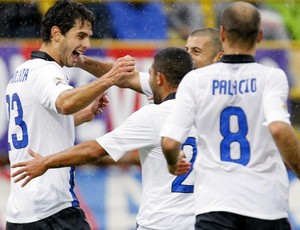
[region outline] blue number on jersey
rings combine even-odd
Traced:
[[[191,169],[186,174],[182,175],[176,177],[172,183],[172,187],[171,190],[172,192],[187,193],[192,193],[194,189],[194,185],[186,185],[182,184],[192,171],[193,169],[193,165],[195,161],[197,153],[196,139],[193,137],[188,137],[186,141],[182,145],[181,149],[188,145],[192,147],[192,156],[190,161],[191,163]]]
[[[221,143],[220,148],[221,160],[224,161],[233,162],[238,163],[242,165],[247,165],[250,159],[250,145],[246,137],[248,130],[247,118],[243,110],[239,107],[227,107],[221,112],[220,119],[220,131],[223,137],[224,137]],[[234,142],[239,143],[240,147],[240,157],[237,159],[232,159],[230,154],[231,150],[230,145]],[[230,118],[236,115],[238,124],[238,131],[233,133],[230,129]]]
[[[20,140],[18,140],[18,136],[16,133],[11,135],[12,142],[15,149],[19,149],[24,148],[28,145],[28,135],[27,126],[23,119],[23,111],[21,102],[19,97],[18,94],[14,93],[12,96],[12,99],[10,103],[10,96],[8,95],[6,95],[6,101],[8,105],[8,114],[10,119],[11,110],[15,110],[17,111],[17,115],[14,120],[15,120],[15,125],[19,126],[21,128],[21,132],[22,132]],[[9,150],[11,149],[10,144],[8,142]]]

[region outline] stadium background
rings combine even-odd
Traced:
[[[104,160],[96,165],[78,167],[76,174],[77,192],[83,208],[86,212],[94,230],[129,230],[135,228],[135,216],[138,210],[141,192],[141,177],[138,162],[137,153],[133,152],[127,155],[117,164],[108,160]],[[30,51],[39,48],[40,40],[36,38],[25,38],[4,37],[0,39],[0,133],[0,229],[4,229],[5,217],[5,209],[9,188],[9,176],[7,152],[7,130],[5,92],[6,85],[14,68],[19,64],[30,57]],[[164,24],[155,23],[154,28],[155,34],[150,34],[140,39],[136,38],[107,38],[103,39],[97,38],[92,39],[92,48],[85,54],[106,61],[113,61],[117,58],[127,54],[134,56],[137,62],[137,70],[148,72],[153,56],[157,50],[169,46],[184,47],[184,40],[180,38]],[[296,35],[297,31],[294,30],[293,39],[286,41],[273,40],[263,41],[259,46],[256,59],[261,62],[282,68],[292,79],[289,108],[292,114],[292,120],[295,130],[299,130],[300,120],[298,108],[300,96],[300,44]],[[110,103],[105,113],[95,120],[76,129],[76,143],[100,136],[116,127],[133,112],[149,102],[145,96],[135,93],[130,90],[113,87],[108,92]],[[294,230],[300,229],[300,183],[291,172],[290,175],[291,186],[290,193],[290,219]],[[226,1],[184,1],[188,4],[196,2],[201,5],[203,17],[203,26],[216,27],[214,7],[216,3]],[[77,68],[70,69],[65,68],[74,86],[80,86],[92,80],[93,76]],[[298,1],[266,1],[264,2],[277,5],[278,9],[286,8],[297,9],[299,5]],[[36,1],[41,13],[45,12],[54,1],[41,1]],[[34,1],[7,1],[0,0],[0,4],[8,4],[30,2]],[[171,4],[176,1],[150,1],[158,4],[166,3]],[[100,2],[84,0],[79,2],[92,4]],[[135,34],[132,30],[126,29],[127,34]],[[282,16],[288,17],[284,11]],[[166,34],[160,35],[163,30]],[[148,31],[142,31],[144,35]],[[300,22],[295,19],[295,23]],[[141,25],[142,20],[138,20]]]

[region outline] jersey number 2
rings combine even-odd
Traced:
[[[23,110],[21,102],[19,97],[18,94],[14,93],[10,99],[10,95],[6,95],[6,101],[8,105],[8,115],[11,120],[10,116],[12,111],[15,111],[16,117],[15,115],[14,121],[15,125],[20,127],[21,135],[16,134],[18,133],[11,134],[11,137],[12,143],[15,149],[20,149],[26,147],[28,144],[28,135],[27,126],[23,119]],[[8,143],[9,149],[10,150],[11,148],[10,143]]]
[[[171,190],[172,192],[185,193],[192,193],[194,189],[194,185],[188,185],[182,184],[192,171],[193,169],[193,165],[195,161],[197,153],[196,139],[193,137],[188,137],[186,141],[182,145],[181,149],[182,149],[186,146],[188,146],[192,147],[192,156],[190,161],[191,163],[191,169],[186,174],[182,175],[176,177],[172,183],[172,187]]]

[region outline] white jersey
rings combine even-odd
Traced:
[[[148,73],[143,72],[139,72],[139,77],[141,88],[144,94],[148,97],[152,96],[152,91],[150,86],[149,83],[150,74]]]
[[[288,205],[288,179],[286,169],[268,129],[268,124],[274,121],[279,121],[290,123],[286,104],[288,93],[287,77],[283,71],[276,68],[264,66],[255,62],[251,56],[239,55],[225,55],[221,62],[191,72],[184,77],[179,87],[176,99],[176,106],[168,118],[162,130],[161,135],[182,142],[186,137],[193,124],[196,126],[198,135],[198,154],[194,167],[196,175],[195,193],[196,199],[196,215],[213,211],[225,211],[256,218],[273,220],[287,217]]]
[[[160,138],[159,134],[162,126],[167,116],[173,107],[175,100],[168,100],[158,105],[154,104],[146,105],[134,113],[121,125],[111,132],[97,139],[98,143],[102,146],[115,161],[119,160],[126,152],[132,151],[138,149],[141,163],[142,173],[142,196],[137,219],[138,229],[182,230],[193,229],[195,220],[194,213],[193,186],[194,180],[193,171],[185,175],[176,177],[168,172],[165,159],[160,144]],[[184,145],[184,149],[190,161],[193,162],[197,153],[195,137],[192,134]]]
[[[73,88],[67,84],[69,80],[64,76],[63,69],[54,61],[48,61],[41,59],[28,60],[17,68],[8,85],[6,91],[6,97],[9,119],[8,139],[9,143],[9,159],[11,164],[26,161],[32,159],[28,152],[29,148],[45,156],[69,148],[74,145],[74,120],[73,116],[60,115],[56,109],[55,102],[60,92]],[[25,223],[37,221],[47,217],[61,210],[71,206],[78,206],[78,202],[73,190],[73,168],[67,167],[68,168],[50,169],[43,175],[36,178],[22,188],[20,183],[11,182],[11,192],[9,196],[7,208],[7,221],[13,223]],[[18,169],[11,169],[12,173]]]

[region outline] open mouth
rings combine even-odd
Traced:
[[[72,58],[74,62],[77,62],[79,57],[80,53],[74,50],[72,53]]]

